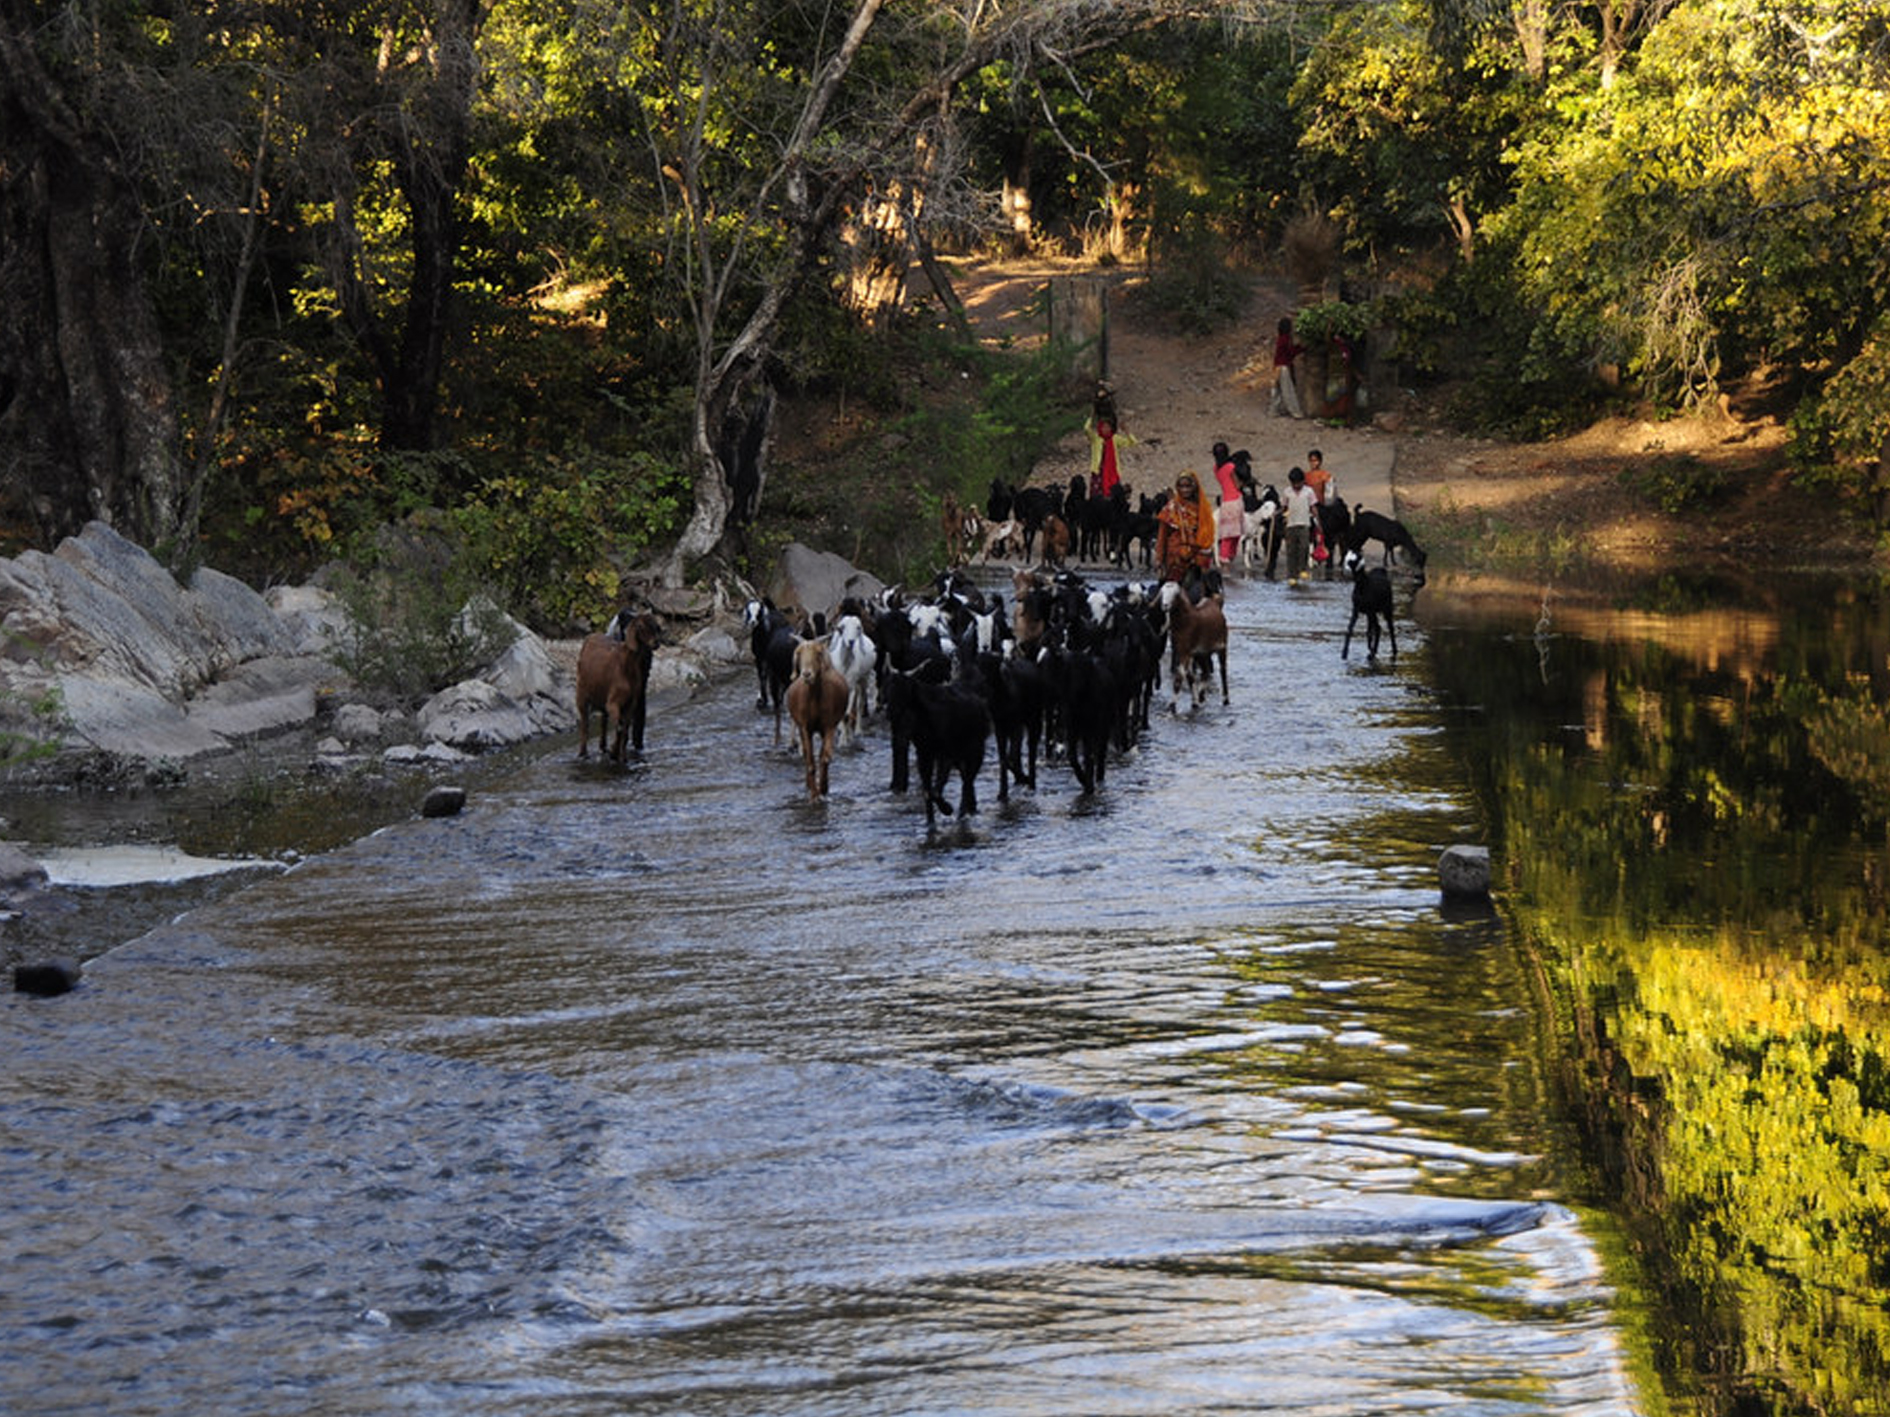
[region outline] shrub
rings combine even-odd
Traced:
[[[1221,240],[1206,228],[1197,224],[1161,239],[1146,295],[1161,307],[1172,311],[1179,326],[1190,333],[1209,333],[1233,325],[1245,310],[1249,291],[1247,282],[1227,265]]]
[[[675,530],[689,491],[681,470],[644,452],[613,456],[591,453],[568,459],[545,458],[523,471],[486,479],[451,516],[470,566],[510,613],[543,632],[562,633],[571,628],[602,625],[618,607],[620,563]]]
[[[484,669],[513,642],[514,628],[473,573],[461,547],[434,526],[440,519],[422,514],[364,539],[347,561],[331,569],[326,579],[350,620],[347,640],[336,650],[336,660],[361,686],[411,702]]]
[[[1725,490],[1727,478],[1724,470],[1706,463],[1691,454],[1677,454],[1636,462],[1618,473],[1618,483],[1636,496],[1659,507],[1670,515],[1709,504]]]
[[[34,691],[12,688],[0,689],[0,768],[7,768],[50,757],[59,751],[63,734],[69,725],[61,692],[57,685],[49,684]],[[0,631],[11,657],[19,658],[22,650],[29,657],[43,657],[27,640],[11,631]]]
[[[1321,286],[1336,266],[1344,234],[1337,223],[1318,211],[1306,210],[1287,221],[1282,238],[1282,253],[1288,272],[1303,286]]]
[[[1362,339],[1378,320],[1376,307],[1370,303],[1354,303],[1334,300],[1319,303],[1302,309],[1295,317],[1295,332],[1299,339],[1310,346],[1324,343],[1335,336],[1343,336],[1355,342]]]

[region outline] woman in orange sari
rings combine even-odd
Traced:
[[[1156,566],[1163,581],[1182,581],[1192,572],[1202,573],[1212,566],[1215,535],[1215,514],[1194,471],[1185,471],[1178,477],[1172,494],[1157,515]]]

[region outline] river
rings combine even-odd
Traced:
[[[476,791],[461,817],[403,821],[222,894],[98,956],[73,995],[1,1003],[9,1056],[0,1091],[0,1409],[27,1413],[578,1413],[1634,1413],[1633,1353],[1594,1230],[1556,1159],[1567,1151],[1531,981],[1496,914],[1441,905],[1434,863],[1444,845],[1488,839],[1454,736],[1463,712],[1427,685],[1428,634],[1403,621],[1397,662],[1339,658],[1349,587],[1234,584],[1231,707],[1157,718],[1150,736],[1087,798],[1060,762],[1002,807],[987,776],[977,819],[929,833],[918,801],[891,796],[882,727],[837,758],[829,803],[807,803],[798,758],[774,744],[745,675],[650,723],[646,763],[616,772],[549,742]]]

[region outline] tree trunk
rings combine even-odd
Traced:
[[[1032,206],[1029,190],[1033,150],[1030,130],[1026,129],[1011,148],[1003,155],[1002,206],[1009,225],[1011,254],[1017,256],[1028,255],[1034,238]]]
[[[377,75],[375,122],[361,122],[362,150],[352,153],[333,194],[335,216],[330,271],[350,333],[374,367],[381,391],[380,445],[387,449],[431,451],[441,443],[437,420],[451,321],[460,229],[457,201],[471,153],[471,122],[479,72],[476,43],[482,8],[478,0],[439,0],[427,38],[427,64],[413,72],[396,70]],[[388,313],[377,309],[365,270],[368,245],[359,226],[357,166],[390,159],[407,209],[411,271],[401,307]]]
[[[7,313],[0,335],[0,444],[7,446],[40,539],[48,547],[95,517],[161,554],[173,549],[184,473],[175,404],[138,250],[143,218],[134,186],[119,169],[105,140],[84,127],[17,30],[0,30],[0,249],[0,305]]]

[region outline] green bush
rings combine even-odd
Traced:
[[[331,569],[327,582],[349,618],[348,635],[334,657],[362,687],[406,701],[422,698],[483,669],[512,643],[515,630],[472,569],[462,547],[438,527],[443,518],[423,513],[362,540],[348,560]]]
[[[1714,501],[1726,488],[1727,480],[1724,470],[1703,462],[1689,453],[1646,459],[1622,470],[1618,475],[1619,484],[1637,497],[1659,507],[1670,515],[1702,507]]]
[[[1298,312],[1295,317],[1295,333],[1299,340],[1310,347],[1325,343],[1335,336],[1342,336],[1355,342],[1363,338],[1377,323],[1378,317],[1376,306],[1370,303],[1354,303],[1334,300],[1312,305]]]
[[[1200,224],[1195,224],[1163,238],[1158,242],[1155,262],[1147,286],[1147,296],[1160,307],[1172,311],[1180,328],[1192,334],[1209,334],[1235,324],[1244,312],[1249,294],[1248,281],[1227,266],[1222,239]]]
[[[69,725],[61,692],[56,683],[34,692],[11,688],[0,690],[0,768],[7,768],[46,758],[58,753],[64,732]],[[22,650],[30,657],[40,657],[38,650],[22,637],[10,631],[0,631],[9,650],[18,659]]]
[[[612,456],[591,453],[568,459],[542,458],[526,470],[486,479],[451,515],[470,566],[511,614],[537,629],[555,634],[603,624],[619,606],[619,567],[638,552],[675,531],[687,504],[688,486],[681,470],[645,452]]]

